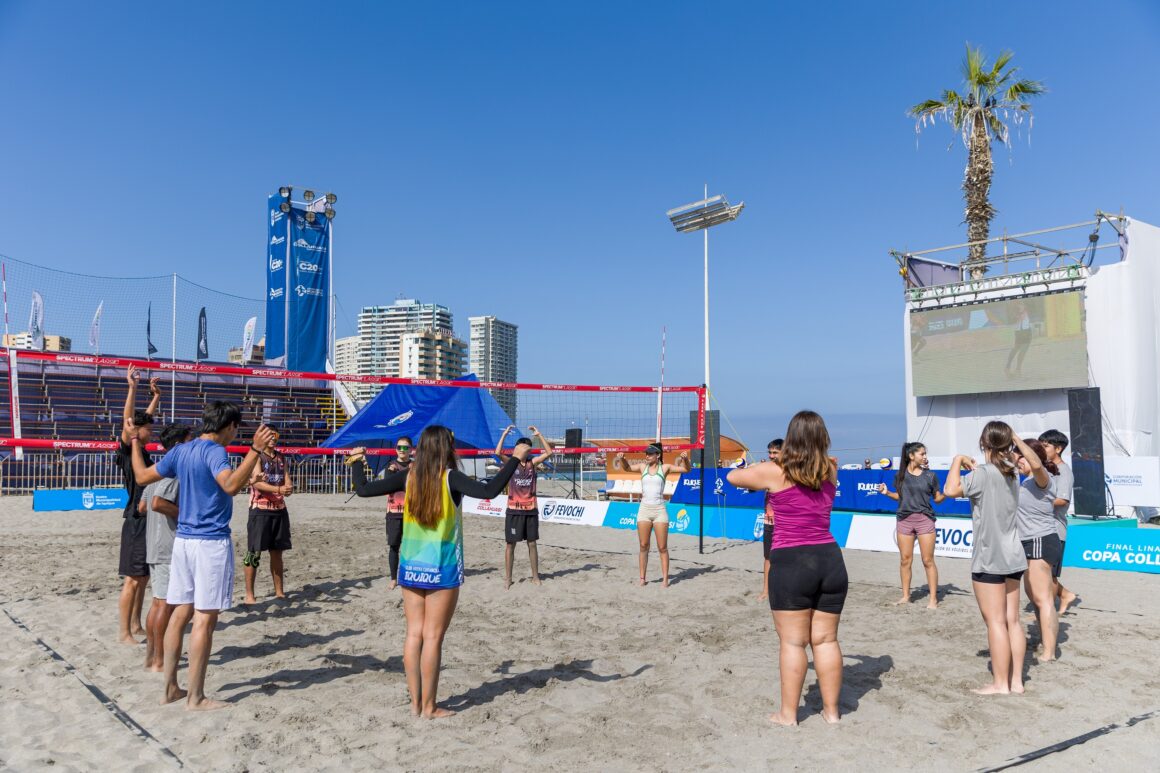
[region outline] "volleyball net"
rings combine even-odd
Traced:
[[[8,349],[0,372],[6,399],[0,411],[0,448],[78,453],[116,450],[128,386],[126,372],[134,365],[141,372],[134,409],[144,409],[150,400],[149,378],[158,377],[161,395],[156,424],[177,423],[198,428],[205,403],[225,399],[241,407],[244,426],[237,441],[242,444],[259,424],[272,424],[280,430],[280,450],[291,456],[344,456],[355,446],[367,446],[369,455],[393,455],[393,441],[404,434],[416,441],[424,425],[446,425],[455,433],[458,453],[464,457],[489,456],[507,426],[506,448],[511,449],[520,437],[533,437],[532,426],[552,444],[554,453],[570,455],[640,452],[659,438],[666,451],[698,450],[704,443],[704,390],[698,386],[625,386],[485,382],[470,380],[440,380],[288,371],[284,369]],[[356,389],[381,389],[360,413],[339,391]],[[229,446],[230,453],[244,453],[249,445]]]

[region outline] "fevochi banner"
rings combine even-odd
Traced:
[[[289,217],[278,208],[283,199],[276,194],[268,197],[267,212],[267,222],[268,226],[266,267],[267,279],[266,304],[265,365],[284,366],[286,362],[287,263],[289,252]]]
[[[201,306],[198,319],[198,337],[195,361],[209,360],[207,332],[206,308]]]
[[[286,368],[323,373],[327,366],[329,318],[329,243],[330,221],[320,214],[316,216],[313,223],[308,221],[305,210],[293,209],[290,216],[291,224],[289,237],[291,241],[289,270],[290,282],[288,309],[289,318]]]

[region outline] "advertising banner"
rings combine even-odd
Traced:
[[[268,225],[266,267],[267,280],[266,305],[265,365],[285,366],[286,346],[286,316],[287,262],[289,258],[289,216],[280,210],[281,196],[275,194],[268,197],[267,208],[267,221]]]
[[[329,244],[330,222],[326,217],[316,216],[313,223],[308,220],[304,211],[293,209],[290,215],[290,259],[288,268],[290,278],[288,312],[289,316],[289,335],[286,344],[288,369],[321,372],[326,370],[328,351],[330,277],[329,272]]]
[[[844,548],[866,550],[898,553],[896,518],[884,515],[875,515],[853,514],[848,536]],[[935,522],[935,556],[970,558],[972,551],[973,528],[971,519],[957,518],[938,518]],[[918,552],[917,539],[914,552]]]
[[[256,330],[257,318],[253,316],[246,321],[243,331],[242,358],[242,365],[249,365],[252,357],[254,344],[254,338]]]
[[[609,503],[605,501],[594,501],[538,497],[539,521],[544,522],[591,526],[603,526]],[[490,500],[482,500],[464,496],[462,503],[463,514],[483,515],[502,518],[505,514],[507,497],[502,495]]]
[[[1160,574],[1160,529],[1136,529],[1094,525],[1069,529],[1064,558],[1064,566]]]
[[[1105,481],[1111,495],[1110,505],[1140,507],[1160,507],[1160,457],[1150,456],[1119,457],[1105,456],[1104,461]]]
[[[33,491],[33,510],[37,512],[93,510],[123,510],[128,501],[128,493],[122,488],[92,489],[41,490]]]
[[[764,508],[764,492],[751,492],[740,489],[727,482],[726,477],[731,468],[718,468],[704,470],[705,487],[705,506],[749,507]],[[681,475],[671,499],[671,503],[699,505],[700,501],[701,470],[693,470]]]
[[[197,340],[195,361],[205,360],[209,359],[206,307],[201,307],[198,318],[197,333],[198,338]]]

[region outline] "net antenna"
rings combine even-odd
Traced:
[[[661,354],[660,365],[660,382],[657,394],[657,412],[656,443],[660,444],[662,441],[662,428],[663,406],[664,382],[665,359],[666,343],[666,327],[662,326]]]

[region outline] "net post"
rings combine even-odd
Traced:
[[[697,441],[700,445],[700,474],[699,497],[699,554],[704,554],[704,517],[705,463],[705,414],[707,399],[707,386],[703,383],[699,397],[698,436]]]

